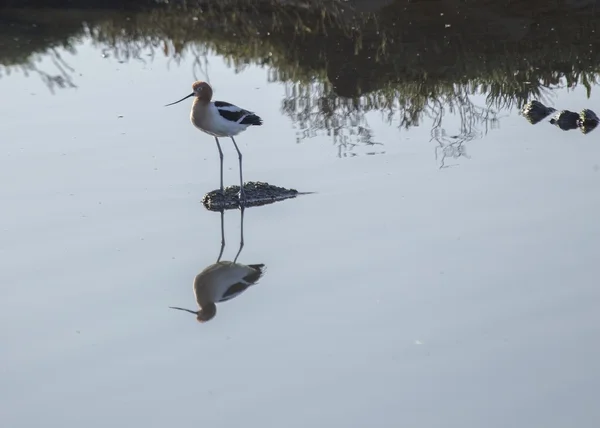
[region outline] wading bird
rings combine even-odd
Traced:
[[[252,125],[260,126],[263,123],[261,118],[252,112],[239,107],[224,101],[217,101],[211,102],[213,94],[211,86],[207,83],[203,81],[195,81],[192,86],[193,92],[180,100],[166,105],[167,106],[173,105],[193,96],[195,97],[192,107],[190,117],[192,124],[200,130],[210,135],[214,136],[218,148],[220,159],[220,188],[222,193],[224,193],[223,181],[223,153],[218,138],[221,137],[230,137],[238,154],[239,164],[240,188],[239,196],[241,200],[245,199],[242,174],[242,155],[233,137],[242,132]]]

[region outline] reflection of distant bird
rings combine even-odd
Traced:
[[[194,311],[177,307],[170,307],[196,314],[198,322],[204,322],[208,321],[214,317],[216,313],[216,307],[215,303],[221,303],[236,297],[242,293],[249,287],[257,283],[264,273],[264,264],[245,265],[228,261],[223,261],[212,264],[195,277],[194,284],[194,292],[196,300],[200,310]]]

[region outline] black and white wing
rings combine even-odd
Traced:
[[[243,292],[252,285],[248,283],[244,282],[238,282],[228,287],[224,294],[220,297],[217,303],[224,302],[236,297]]]
[[[232,104],[222,101],[215,101],[214,104],[221,117],[229,121],[244,125],[262,125],[262,119],[258,116],[252,112],[241,108]]]
[[[260,278],[264,275],[264,264],[253,264],[245,267],[246,272],[244,276],[240,280],[233,284],[229,285],[222,295],[217,299],[217,302],[224,302],[233,298],[244,292],[248,288],[253,285],[257,283]]]

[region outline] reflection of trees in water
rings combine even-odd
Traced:
[[[446,158],[452,158],[457,159],[461,157],[470,158],[466,152],[466,148],[464,144],[487,134],[490,129],[496,129],[499,125],[498,112],[489,106],[483,107],[475,105],[471,100],[468,92],[464,91],[447,100],[437,100],[430,105],[427,113],[429,117],[433,118],[433,122],[430,141],[435,141],[439,144],[435,148],[435,157],[442,169],[453,165],[446,165]],[[457,134],[448,135],[447,131],[442,125],[446,110],[458,118],[459,129]],[[483,130],[479,129],[483,124]]]
[[[338,146],[338,157],[355,156],[357,146],[368,147],[369,151],[365,154],[379,154],[375,147],[382,144],[375,141],[365,115],[369,108],[365,108],[363,98],[357,99],[346,99],[335,96],[327,82],[304,83],[285,83],[285,96],[283,100],[281,109],[284,114],[290,118],[298,130],[296,135],[298,143],[307,138],[312,138],[322,133],[332,138],[333,144]]]
[[[0,78],[4,76],[10,76],[12,72],[20,71],[27,77],[33,74],[37,75],[44,83],[50,92],[54,94],[56,89],[76,88],[73,77],[75,70],[66,61],[58,48],[54,47],[49,49],[43,54],[37,54],[30,58],[26,63],[10,66],[4,66],[0,65]],[[55,69],[50,72],[40,67],[39,63],[45,60],[49,61]],[[66,53],[75,53],[74,48],[63,47]]]
[[[49,89],[54,93],[55,88],[63,89],[66,88],[73,88],[78,87],[73,83],[72,75],[75,71],[63,58],[61,54],[54,48],[46,55],[49,56],[52,63],[58,71],[58,74],[52,75],[45,72],[37,67],[33,66],[32,70],[39,74],[42,79]],[[74,50],[73,50],[68,53],[74,53]]]
[[[0,61],[16,64],[26,63],[25,46],[37,55],[47,49],[57,72],[42,71],[35,60],[21,66],[29,73],[37,73],[51,89],[74,86],[73,72],[58,54],[60,45],[68,50],[83,40],[89,41],[107,57],[122,62],[133,61],[152,62],[156,54],[168,57],[168,67],[190,58],[193,78],[211,80],[208,56],[217,55],[238,73],[250,65],[266,67],[270,81],[280,82],[286,87],[281,109],[297,127],[298,142],[318,135],[329,136],[337,147],[339,156],[354,156],[363,148],[373,155],[381,151],[367,120],[368,112],[379,112],[385,120],[405,130],[432,121],[431,140],[437,143],[436,154],[445,168],[447,158],[467,157],[465,145],[498,124],[498,111],[518,108],[533,98],[545,101],[552,87],[584,85],[590,97],[591,86],[597,82],[600,58],[587,48],[600,26],[592,19],[567,16],[559,8],[546,12],[543,20],[532,20],[528,13],[521,13],[525,30],[514,33],[512,17],[521,7],[538,9],[543,2],[524,2],[509,13],[484,6],[477,10],[467,7],[446,15],[425,13],[432,7],[446,7],[444,1],[383,2],[380,10],[362,14],[344,13],[345,3],[334,2],[343,9],[295,7],[293,2],[230,0],[196,8],[166,9],[120,13],[113,11],[58,11],[33,14],[24,11],[13,19],[26,29],[32,22],[44,27],[43,38],[32,38],[20,49],[14,48],[9,55],[2,51]],[[482,92],[486,97],[479,107],[470,100]],[[451,133],[446,125],[458,123],[459,131]],[[11,36],[0,31],[0,45]],[[564,23],[562,27],[554,26],[554,21]],[[463,25],[468,14],[470,25]],[[553,42],[556,37],[565,43]],[[413,21],[420,25],[410,27]]]
[[[478,106],[470,99],[474,95],[479,95],[479,90],[471,91],[468,86],[456,85],[449,91],[444,88],[432,92],[429,87],[427,96],[407,96],[397,89],[388,88],[366,94],[356,99],[341,98],[334,95],[328,82],[305,83],[286,83],[285,88],[285,97],[282,102],[282,111],[298,126],[297,141],[323,134],[333,137],[333,141],[339,148],[339,156],[355,156],[358,146],[372,148],[366,154],[385,153],[373,147],[381,144],[374,141],[374,137],[366,117],[367,112],[379,111],[383,119],[390,125],[397,121],[399,127],[407,130],[422,123],[424,118],[432,121],[431,140],[438,143],[435,149],[436,160],[440,161],[440,168],[448,167],[445,163],[446,158],[470,157],[466,154],[465,143],[481,137],[490,130],[498,127],[499,118],[497,110],[491,104],[495,102],[488,100],[485,106]],[[458,123],[458,132],[449,136],[443,124],[446,115],[450,112],[452,124]]]

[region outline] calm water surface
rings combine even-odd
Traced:
[[[218,187],[218,154],[212,138],[194,129],[187,118],[191,102],[162,107],[188,94],[195,77],[191,57],[177,63],[164,56],[121,62],[84,37],[73,53],[59,52],[72,69],[74,87],[50,91],[38,75],[15,72],[0,79],[1,104],[0,209],[1,419],[4,427],[82,427],[130,426],[161,427],[196,424],[214,427],[595,427],[600,420],[596,394],[600,377],[598,254],[600,195],[600,133],[564,132],[546,123],[531,126],[513,108],[500,111],[490,127],[463,145],[466,155],[441,161],[432,134],[433,118],[407,130],[378,110],[365,115],[372,143],[341,147],[326,131],[298,141],[299,127],[281,108],[293,85],[270,81],[268,67],[249,66],[237,72],[215,53],[207,57],[215,97],[258,112],[265,121],[236,138],[244,155],[244,178],[317,193],[245,211],[245,244],[239,262],[266,264],[265,278],[238,298],[219,305],[216,318],[205,324],[168,306],[195,307],[192,282],[196,274],[215,261],[220,249],[220,214],[207,211],[200,202],[203,194]],[[553,91],[549,103],[557,108],[600,110],[598,101],[579,86]],[[240,211],[225,213],[226,246],[223,259],[231,261],[239,247]],[[224,140],[226,184],[237,183],[237,156],[231,144]],[[460,116],[447,111],[442,125],[448,137],[460,133]],[[54,66],[48,55],[37,66],[46,71]],[[484,94],[470,97],[474,105],[485,106]]]

